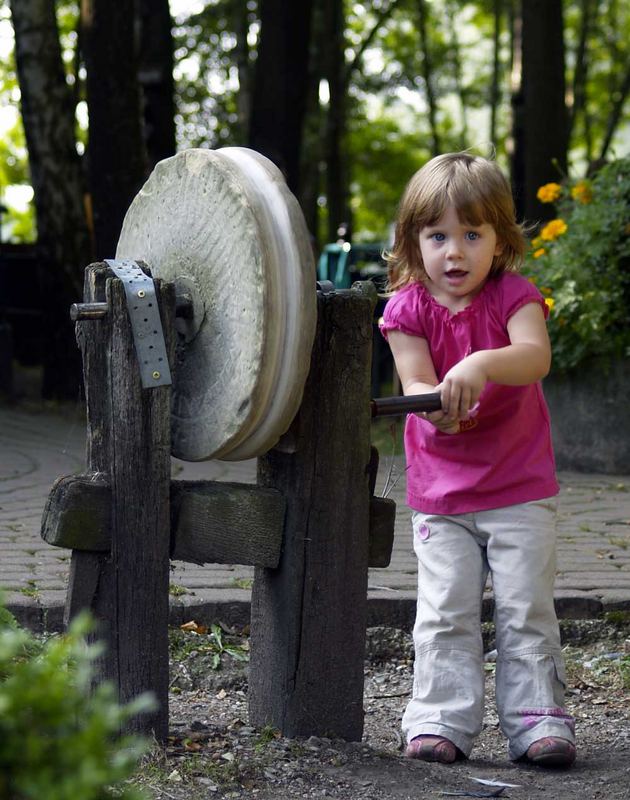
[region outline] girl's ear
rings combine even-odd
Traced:
[[[502,254],[504,250],[504,243],[497,239],[497,242],[495,247],[494,256],[498,256]]]

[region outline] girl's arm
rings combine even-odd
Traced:
[[[393,356],[403,391],[404,395],[420,394],[434,391],[438,381],[427,341],[420,337],[408,335],[397,330],[390,330],[388,334],[388,340]],[[443,410],[431,413],[418,415],[433,423],[440,430],[447,433],[456,433],[459,429],[459,419],[447,418]]]
[[[440,387],[443,407],[449,419],[465,417],[469,410],[475,405],[487,381],[505,385],[525,385],[538,381],[548,374],[551,363],[551,349],[543,312],[540,304],[532,302],[519,309],[509,320],[507,326],[510,343],[507,347],[475,352],[465,358],[448,371]]]

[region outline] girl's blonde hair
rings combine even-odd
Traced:
[[[472,225],[491,224],[503,249],[494,259],[489,276],[497,275],[505,271],[518,271],[524,256],[526,244],[522,227],[516,222],[514,203],[509,183],[495,162],[464,152],[445,154],[435,157],[414,174],[406,187],[400,203],[393,247],[383,256],[388,263],[388,290],[393,291],[413,281],[423,281],[426,277],[419,246],[419,235],[422,228],[433,225],[438,221],[449,206],[455,207],[461,222]]]

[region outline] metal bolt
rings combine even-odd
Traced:
[[[161,373],[157,370],[152,373],[152,377],[156,380],[157,380],[161,377]]]
[[[138,291],[137,296],[140,298],[144,298],[146,293],[145,292],[145,291],[141,289],[141,290]]]
[[[76,303],[71,305],[70,312],[70,317],[73,322],[88,320],[102,319],[107,316],[109,308],[107,303],[103,302],[97,302],[93,303]]]

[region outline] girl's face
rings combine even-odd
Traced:
[[[455,208],[450,205],[439,220],[433,225],[422,228],[419,235],[419,242],[424,268],[428,278],[425,283],[429,292],[443,305],[456,312],[466,307],[482,289],[488,277],[495,256],[500,254],[502,247],[492,226],[486,223],[476,226],[461,223]]]

